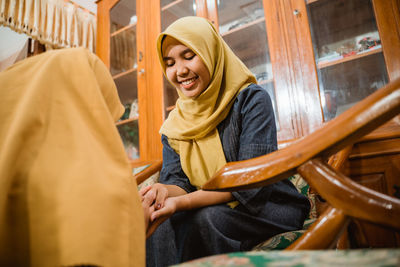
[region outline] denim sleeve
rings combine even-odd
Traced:
[[[257,85],[252,85],[248,91],[240,97],[239,101],[241,126],[240,131],[238,152],[238,156],[237,160],[244,160],[253,158],[267,154],[277,150],[277,137],[275,121],[271,100],[267,92]],[[256,214],[262,209],[269,198],[273,189],[272,185],[264,187],[239,191],[232,193],[234,197],[252,213]]]
[[[175,185],[180,187],[189,193],[197,190],[191,185],[189,180],[183,170],[181,166],[180,159],[179,155],[171,148],[168,142],[168,138],[164,135],[162,135],[163,153],[163,163],[162,168],[160,174],[160,183],[165,184],[171,185]]]

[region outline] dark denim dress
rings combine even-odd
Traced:
[[[147,241],[146,248],[146,254],[147,266],[166,266],[210,255],[249,250],[259,243],[279,233],[301,229],[310,207],[308,199],[300,194],[289,180],[284,180],[268,186],[254,189],[240,191],[231,193],[240,204],[233,209],[226,204],[221,204],[190,211],[178,212],[162,224]],[[275,151],[277,147],[276,129],[273,109],[269,95],[262,87],[253,84],[240,92],[235,101],[228,116],[217,126],[227,162],[249,159]],[[182,188],[189,193],[197,190],[190,183],[181,166],[179,155],[169,146],[167,137],[162,135],[163,151],[163,165],[160,175],[160,183],[176,185]]]

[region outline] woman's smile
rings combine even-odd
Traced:
[[[187,90],[191,88],[195,83],[195,82],[197,79],[197,77],[193,77],[193,78],[188,79],[180,82],[182,87]]]

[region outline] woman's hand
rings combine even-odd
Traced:
[[[153,210],[150,216],[150,221],[149,226],[147,229],[146,238],[147,238],[156,230],[158,226],[173,215],[177,210],[177,206],[179,197],[170,197],[165,200],[164,205],[161,209],[155,210]]]
[[[161,209],[164,205],[165,200],[168,198],[168,190],[167,186],[164,185],[159,183],[155,183],[155,184],[142,188],[139,192],[140,197],[141,195],[142,202],[146,200],[146,202],[151,202],[153,205],[155,210]]]
[[[156,196],[152,193],[149,193],[145,198],[143,194],[146,194],[150,188],[145,187],[143,191],[139,191],[139,193],[141,197],[143,213],[144,214],[145,226],[146,232],[148,228],[150,223],[150,217],[151,215],[154,211],[154,206],[152,205],[154,201],[155,197]]]

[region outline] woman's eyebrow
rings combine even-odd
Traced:
[[[179,54],[182,56],[190,52],[191,53],[195,53],[189,48],[188,48],[184,50]]]
[[[189,48],[186,49],[180,52],[180,56],[183,56],[188,53],[192,53],[196,54]],[[164,58],[163,56],[163,61],[172,60],[174,59],[171,57],[165,56]]]

